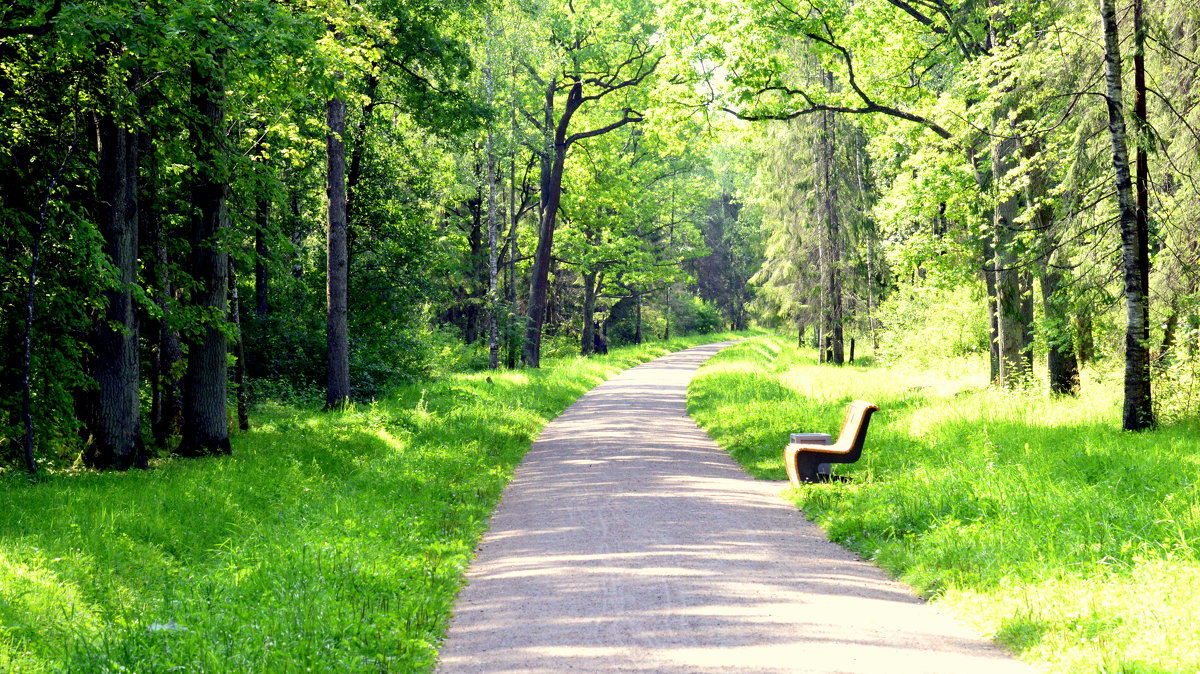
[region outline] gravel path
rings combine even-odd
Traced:
[[[626,371],[586,394],[542,432],[504,493],[458,600],[447,638],[441,650],[440,672],[642,671],[647,672],[931,672],[976,674],[1031,671],[937,610],[914,597],[910,590],[826,539],[820,530],[778,495],[787,483],[752,480],[685,413],[686,387],[697,367],[729,342],[692,348]]]

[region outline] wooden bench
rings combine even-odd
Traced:
[[[785,466],[792,486],[797,487],[802,483],[809,483],[830,479],[828,463],[852,463],[860,458],[871,416],[879,408],[872,403],[857,401],[849,405],[842,427],[836,442],[828,443],[829,435],[817,434],[796,434],[811,436],[807,438],[792,438],[802,442],[791,442],[784,450]]]

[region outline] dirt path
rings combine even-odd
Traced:
[[[787,483],[756,481],[747,476],[685,413],[686,387],[696,367],[728,343],[693,348],[632,369],[595,388],[544,429],[507,488],[462,591],[441,657],[441,672],[561,671],[738,672],[941,672],[948,673],[1031,672],[912,594],[908,589],[824,538],[823,533],[777,495]]]

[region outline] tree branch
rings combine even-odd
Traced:
[[[53,28],[56,16],[60,12],[62,4],[62,0],[55,0],[54,4],[46,13],[41,24],[29,26],[16,26],[12,27],[4,26],[0,26],[0,38],[11,37],[19,35],[23,35],[40,36],[45,35]]]

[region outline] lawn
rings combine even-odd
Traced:
[[[382,400],[337,413],[275,405],[260,405],[253,416],[254,431],[234,436],[232,457],[156,460],[152,470],[102,474],[63,472],[30,486],[20,475],[0,474],[0,671],[43,672],[405,672],[431,669],[462,577],[501,491],[540,428],[586,390],[625,368],[683,347],[729,337],[714,335],[620,349],[595,359],[551,359],[541,369],[453,374],[407,387]]]
[[[834,540],[858,552],[973,624],[1025,659],[1054,672],[1200,672],[1200,560],[1200,425],[1193,420],[1138,434],[1120,431],[1120,377],[1087,377],[1081,397],[1050,398],[1037,392],[1004,393],[986,387],[986,361],[947,361],[942,368],[915,370],[861,363],[839,367],[817,365],[813,350],[795,348],[787,338],[760,337],[724,350],[702,368],[689,391],[689,409],[710,434],[757,478],[785,479],[781,453],[790,431],[837,432],[846,403],[859,398],[882,407],[873,419],[862,461],[834,468],[851,482],[804,486],[789,495]]]

